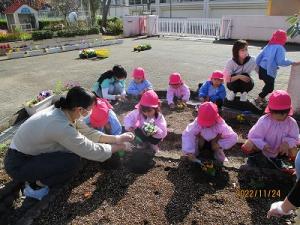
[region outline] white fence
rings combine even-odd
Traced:
[[[194,18],[196,19],[188,18],[183,19],[171,18],[159,18],[159,33],[163,35],[172,35],[193,36],[210,37],[215,38],[219,38],[220,34],[221,23],[221,19],[209,18]]]

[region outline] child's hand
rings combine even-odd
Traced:
[[[294,66],[296,66],[300,65],[300,61],[299,62],[295,62],[291,64]]]
[[[263,149],[263,150],[267,152],[271,152],[271,148],[270,145],[266,144]]]
[[[122,99],[121,95],[116,95],[115,98],[115,100],[120,101]]]
[[[279,147],[279,155],[284,155],[288,156],[289,152],[289,146],[287,142],[283,142]]]
[[[134,147],[131,143],[127,142],[123,142],[125,143],[122,143],[123,147],[122,151],[123,150],[126,152],[132,152],[133,147]]]
[[[196,159],[195,155],[191,153],[187,153],[186,155],[185,153],[185,157],[191,161],[194,161]]]
[[[176,104],[172,103],[168,106],[172,109],[176,108],[175,107],[175,105]]]
[[[135,136],[132,132],[126,132],[126,133],[119,135],[116,136],[117,142],[119,144],[125,142],[129,142],[134,140]]]

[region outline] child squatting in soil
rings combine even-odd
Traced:
[[[127,73],[125,69],[120,65],[115,65],[112,69],[107,71],[100,76],[98,80],[94,84],[92,88],[92,90],[98,97],[103,98],[109,100],[125,100],[126,96],[125,84],[125,80],[127,76]]]
[[[96,103],[95,103],[92,108],[91,114],[83,119],[85,123],[89,126],[102,132],[109,135],[118,135],[122,133],[122,127],[115,113],[112,109],[113,109],[112,105],[105,99],[96,98]]]
[[[220,71],[214,71],[209,78],[209,80],[207,81],[199,88],[198,93],[198,97],[200,101],[201,102],[210,101],[214,103],[218,106],[219,109],[221,109],[225,98],[226,96],[226,91],[225,87],[223,83],[224,77],[223,73]]]
[[[273,33],[272,37],[267,45],[263,49],[256,59],[256,63],[259,68],[259,79],[262,80],[265,84],[262,90],[259,94],[255,102],[257,106],[263,106],[266,101],[265,97],[274,90],[274,85],[277,73],[279,66],[283,66],[298,65],[300,64],[300,62],[294,62],[290,60],[286,59],[286,51],[284,47],[288,38],[286,32],[282,30],[278,30]]]
[[[248,43],[244,40],[237,40],[234,44],[232,50],[232,58],[227,63],[223,71],[229,92],[227,94],[227,100],[232,101],[234,100],[237,93],[241,93],[240,97],[240,101],[246,102],[248,97],[248,93],[253,89],[254,85],[253,80],[250,75],[257,67],[254,57],[249,56],[248,49]]]
[[[152,90],[153,88],[151,83],[146,79],[145,71],[142,67],[138,67],[133,70],[132,75],[133,79],[130,83],[127,90],[127,94],[130,96],[136,97],[140,98],[144,92],[145,92],[148,90]]]
[[[167,100],[168,104],[171,109],[174,109],[178,101],[181,101],[186,102],[189,100],[190,96],[190,90],[188,86],[186,85],[182,79],[180,74],[176,72],[174,73],[172,73],[169,77],[169,86],[167,90]]]
[[[154,90],[147,90],[142,96],[139,102],[135,107],[136,109],[127,114],[124,119],[124,126],[127,131],[134,131],[136,136],[140,138],[144,143],[149,143],[153,151],[158,152],[159,150],[158,144],[167,136],[167,125],[166,121],[164,117],[160,111],[160,102],[158,97]],[[151,131],[147,128],[154,128]]]
[[[223,150],[229,149],[237,143],[237,135],[229,125],[227,125],[223,118],[219,115],[217,106],[211,102],[206,102],[200,105],[197,118],[191,123],[187,126],[182,135],[182,151],[189,159],[193,161],[198,155],[200,150],[205,146],[205,142],[209,142],[211,146],[211,149],[214,153],[214,158],[221,162],[229,161],[225,155]]]
[[[265,110],[266,115],[263,115],[257,122],[250,130],[248,135],[248,139],[242,147],[242,150],[247,154],[261,151],[264,157],[276,167],[282,169],[284,165],[283,164],[282,160],[278,157],[284,154],[294,161],[297,153],[297,144],[299,141],[299,129],[297,123],[295,119],[291,117],[293,115],[293,111],[291,103],[291,99],[289,95],[286,91],[281,90],[277,90],[271,93],[269,100],[268,105]]]

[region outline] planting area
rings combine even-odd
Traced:
[[[212,224],[235,224],[239,225],[246,224],[289,224],[295,219],[290,217],[267,219],[266,214],[272,202],[283,199],[293,185],[293,178],[272,169],[261,170],[245,166],[245,155],[241,152],[239,143],[226,152],[230,162],[223,166],[215,164],[216,174],[212,176],[203,171],[199,165],[187,161],[181,157],[181,134],[187,124],[193,121],[195,113],[193,108],[186,108],[182,111],[170,111],[164,103],[161,108],[168,124],[169,134],[160,146],[162,151],[154,155],[147,149],[137,149],[121,158],[116,155],[104,163],[84,161],[82,170],[71,182],[57,190],[52,190],[49,196],[40,202],[16,197],[10,209],[1,214],[1,221],[5,224],[22,224],[26,221],[35,224],[190,224]],[[225,110],[223,116],[236,130],[241,140],[245,137],[253,121],[249,120],[249,124],[237,122],[235,115]],[[134,107],[134,103],[116,105],[115,110],[122,121],[125,114]],[[9,182],[3,170],[1,170],[1,185]],[[205,149],[200,155],[204,158],[210,158],[210,152]],[[252,195],[245,193],[252,190],[257,192],[256,196]]]

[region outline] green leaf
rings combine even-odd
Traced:
[[[289,24],[293,25],[297,23],[299,19],[297,18],[299,17],[292,16],[288,18],[287,21]]]
[[[291,40],[292,39],[298,35],[299,30],[297,28],[295,29],[294,29],[290,36]]]
[[[287,31],[286,31],[288,36],[290,36],[293,31],[294,31],[295,27],[294,25],[292,26],[290,26]]]

